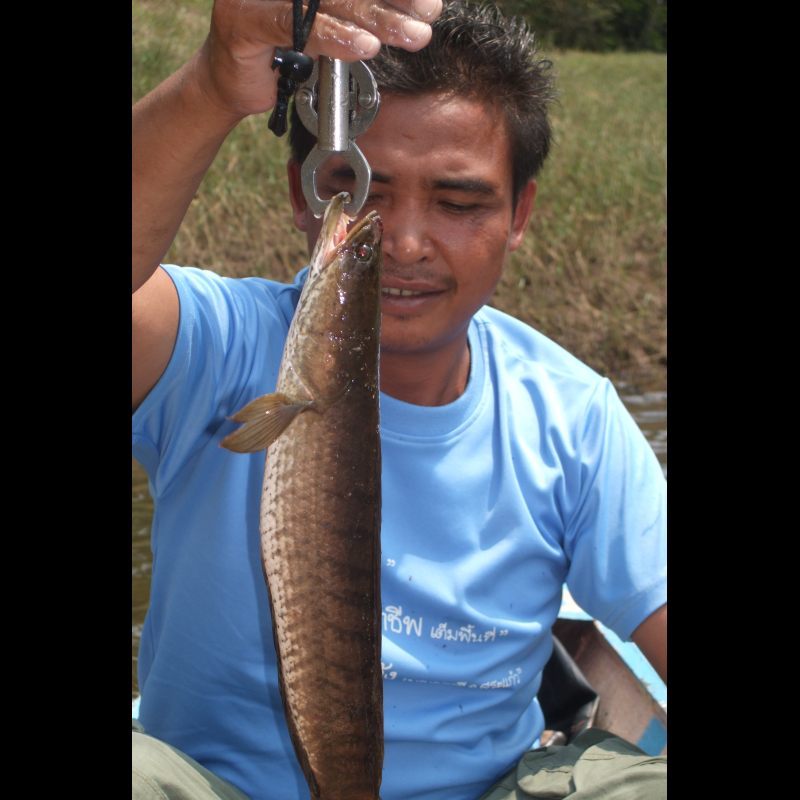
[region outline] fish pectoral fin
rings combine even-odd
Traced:
[[[272,412],[286,406],[299,404],[302,401],[296,401],[282,393],[276,392],[259,397],[253,400],[228,418],[234,421],[243,423],[261,418],[264,414]]]
[[[241,427],[224,438],[220,444],[227,449],[242,453],[252,453],[266,448],[277,439],[299,413],[313,406],[313,401],[303,400],[294,400],[281,393],[275,393],[256,398],[229,418],[234,421],[244,423]]]

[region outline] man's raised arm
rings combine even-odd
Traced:
[[[134,106],[132,123],[133,139],[132,172],[133,405],[135,409],[155,384],[168,363],[176,335],[179,315],[178,299],[172,282],[158,266],[172,242],[195,192],[229,132],[247,115],[266,112],[275,104],[278,74],[271,69],[275,47],[292,45],[292,3],[288,0],[215,0],[209,35],[200,50],[182,67]],[[429,43],[431,32],[428,24],[441,13],[441,0],[392,0],[392,4],[373,0],[328,0],[322,3],[304,52],[313,57],[322,54],[349,61],[373,58],[382,42],[415,51]]]

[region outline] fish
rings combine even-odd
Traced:
[[[275,392],[253,400],[230,418],[243,425],[223,439],[221,445],[236,452],[254,452],[267,446],[260,519],[262,561],[269,595],[281,693],[288,730],[313,800],[378,800],[383,766],[383,678],[381,661],[380,534],[381,523],[379,381],[381,250],[382,221],[375,211],[370,212],[347,232],[351,218],[343,211],[350,195],[340,192],[329,203],[283,352]]]

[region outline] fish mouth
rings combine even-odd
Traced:
[[[366,236],[371,236],[374,245],[380,241],[383,229],[382,222],[377,211],[373,210],[360,220],[348,231],[342,244],[351,244],[357,240],[363,240]]]
[[[374,247],[378,245],[382,236],[383,226],[377,211],[370,211],[365,216],[350,227],[355,218],[347,214],[344,209],[350,201],[350,195],[346,192],[341,192],[331,199],[326,209],[319,241],[323,243],[324,251],[322,255],[322,260],[325,265],[329,264],[341,253],[345,250],[360,244],[369,244]]]

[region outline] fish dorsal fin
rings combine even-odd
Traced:
[[[266,448],[279,437],[297,415],[313,405],[313,401],[305,400],[294,400],[281,393],[275,393],[260,397],[252,401],[229,418],[234,421],[244,423],[241,427],[221,440],[221,446],[234,452],[247,453],[256,452]]]

